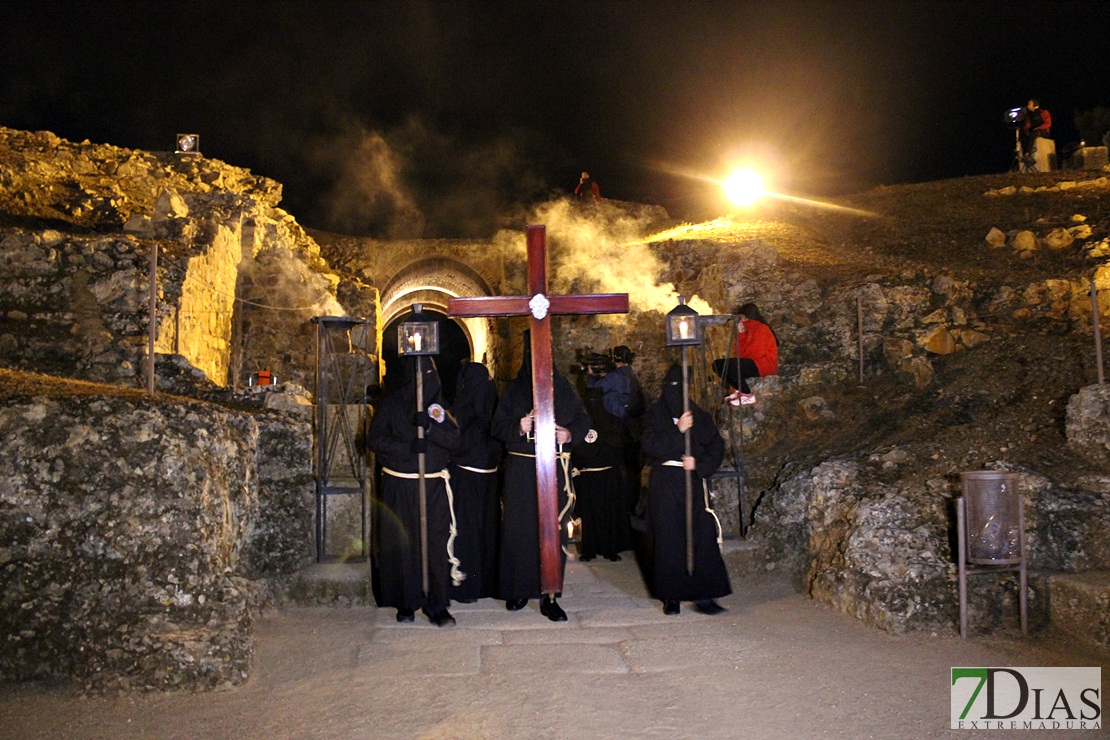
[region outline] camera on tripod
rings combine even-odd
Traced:
[[[578,363],[577,370],[581,373],[591,373],[595,375],[604,375],[616,369],[615,363],[610,355],[595,352],[588,350],[579,350],[578,354]]]
[[[1006,122],[1011,126],[1016,127],[1020,126],[1024,119],[1024,107],[1017,107],[1006,111],[1004,118]]]

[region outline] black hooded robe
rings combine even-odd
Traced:
[[[691,431],[691,452],[696,462],[696,470],[692,471],[694,559],[693,576],[686,572],[686,528],[685,473],[681,467],[662,465],[667,461],[681,462],[684,451],[684,434],[678,431],[676,420],[682,413],[681,369],[673,366],[664,377],[662,397],[648,410],[641,442],[643,453],[651,469],[646,500],[646,515],[651,554],[650,590],[653,596],[664,601],[695,601],[713,599],[730,594],[732,590],[717,540],[718,531],[716,519],[707,509],[702,481],[717,470],[723,460],[724,442],[710,415],[690,401],[689,407],[694,419]]]
[[[448,607],[451,576],[448,547],[451,517],[445,478],[426,477],[426,488],[428,532],[429,592],[426,597],[422,593],[419,493],[418,479],[392,476],[386,469],[405,474],[415,474],[418,470],[415,377],[415,359],[404,358],[406,379],[402,389],[384,399],[371,424],[367,442],[382,470],[378,505],[377,562],[375,592],[379,597],[378,606],[414,611],[423,607],[433,611]],[[459,429],[449,413],[441,422],[429,420],[426,432],[425,473],[436,473],[447,468],[449,456],[459,445]],[[425,410],[434,403],[442,405],[439,379],[432,362],[425,358],[422,362]]]
[[[457,381],[453,411],[460,430],[460,447],[451,459],[450,472],[454,493],[458,534],[455,544],[455,552],[467,577],[462,583],[449,589],[454,600],[471,600],[497,596],[497,570],[500,521],[500,506],[497,468],[501,457],[501,445],[490,436],[490,423],[497,401],[496,388],[486,367],[480,363],[468,362],[462,366]]]
[[[604,409],[602,388],[592,388],[587,390],[584,404],[591,421],[591,427],[596,436],[591,440],[591,435],[575,441],[572,452],[573,467],[580,472],[575,479],[576,511],[582,522],[580,549],[580,557],[589,559],[598,555],[611,558],[632,547],[629,517],[622,467],[625,461],[625,449],[630,440],[627,429],[620,419]]]
[[[492,435],[504,442],[508,454],[505,459],[502,493],[502,531],[499,576],[500,598],[507,600],[539,598],[542,594],[539,549],[539,514],[537,494],[535,443],[520,433],[520,420],[534,409],[530,359],[527,355],[517,377],[507,385],[499,403],[492,422]],[[559,452],[568,452],[574,441],[584,438],[590,427],[589,419],[573,387],[566,378],[557,371],[553,371],[554,412],[556,425],[569,429],[571,436],[570,444],[560,446]],[[557,460],[558,509],[561,513],[567,504],[564,470]],[[559,527],[566,545],[565,515]],[[565,568],[565,552],[561,561]]]

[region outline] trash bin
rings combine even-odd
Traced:
[[[963,492],[966,504],[967,552],[967,561],[974,564],[997,565],[1017,564],[1023,562],[1020,499],[1017,488],[1019,477],[1018,473],[995,471],[973,471],[961,473]]]

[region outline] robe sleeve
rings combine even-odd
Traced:
[[[415,425],[404,418],[404,412],[396,398],[388,398],[383,401],[380,411],[376,413],[371,424],[367,441],[369,448],[380,458],[383,464],[396,464],[412,455],[412,442],[416,437]]]
[[[696,409],[694,413],[696,423],[692,429],[691,449],[696,461],[696,473],[703,479],[707,478],[718,470],[722,462],[724,454],[724,440],[709,414],[700,409]]]
[[[668,460],[679,460],[684,452],[684,442],[683,435],[669,416],[661,403],[657,403],[649,409],[641,441],[641,448],[645,456],[653,463],[662,462]]]
[[[494,437],[507,444],[519,443],[522,438],[520,431],[520,419],[530,410],[522,408],[515,388],[510,384],[501,398],[498,404],[491,423],[491,432]]]

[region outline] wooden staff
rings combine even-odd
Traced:
[[[427,521],[426,466],[426,459],[422,443],[418,447],[418,480],[421,552],[422,584],[422,590],[426,599],[429,593],[429,578],[427,532],[428,528]],[[422,356],[416,355],[416,399],[418,420],[423,409]],[[423,423],[417,422],[417,438],[421,441],[425,439]]]
[[[685,458],[691,457],[691,428],[684,431],[685,457],[683,461],[683,467],[685,475],[686,529],[686,565],[688,574],[693,576],[694,564],[693,521],[693,502],[692,471],[686,468]],[[687,346],[683,345],[682,349],[683,397],[683,414],[689,411],[688,370]]]

